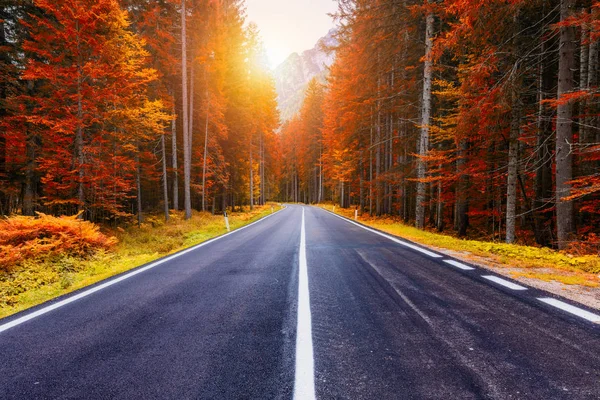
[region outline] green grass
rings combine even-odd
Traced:
[[[372,227],[407,239],[422,244],[463,253],[465,259],[473,256],[484,257],[492,261],[495,266],[517,267],[528,271],[514,275],[523,276],[549,281],[554,280],[567,284],[578,284],[595,287],[600,284],[600,257],[593,255],[576,256],[547,248],[463,239],[446,234],[419,229],[404,224],[398,219],[390,217],[371,217],[365,215],[359,217],[359,222]],[[354,219],[354,209],[342,209],[336,206],[335,213]],[[328,204],[319,206],[332,212],[333,205]]]
[[[220,215],[213,216],[209,213],[194,213],[191,220],[184,221],[182,212],[172,212],[170,223],[165,223],[163,218],[158,216],[149,216],[140,228],[134,226],[103,231],[109,235],[117,237],[119,241],[113,250],[98,252],[88,259],[83,260],[70,257],[57,257],[45,260],[26,261],[8,272],[0,272],[0,318],[7,316],[137,267],[144,264],[226,233],[224,218]],[[229,213],[230,228],[234,230],[253,222],[271,213],[271,205],[256,208],[252,211]]]

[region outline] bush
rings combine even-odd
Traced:
[[[11,267],[30,259],[48,258],[58,256],[69,256],[83,258],[90,256],[96,251],[102,249],[110,249],[118,240],[113,237],[108,237],[101,233],[98,226],[90,222],[79,220],[77,215],[69,217],[55,217],[39,213],[37,217],[16,216],[0,221],[0,269],[7,270]]]

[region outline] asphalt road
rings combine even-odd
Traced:
[[[138,271],[137,275],[125,275],[0,321],[0,399],[293,399],[342,399],[600,399],[600,324],[592,322],[598,314],[581,306],[567,313],[555,305],[574,304],[540,291],[484,278],[493,274],[461,264],[449,265],[450,259],[409,247],[317,208],[292,206],[247,228]]]

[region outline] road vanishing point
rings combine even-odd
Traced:
[[[600,399],[600,317],[597,312],[542,291],[530,288],[407,241],[342,218],[318,208],[294,205],[241,229],[0,321],[0,399],[471,399]]]

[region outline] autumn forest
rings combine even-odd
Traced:
[[[0,0],[0,214],[5,215],[75,215],[92,222],[111,225],[143,222],[145,215],[160,214],[167,220],[174,210],[182,210],[189,219],[194,210],[216,213],[275,202],[332,203],[374,216],[392,216],[419,227],[480,239],[513,242],[596,253],[600,245],[600,105],[599,78],[600,0],[457,0],[425,1],[339,0],[336,21],[336,58],[325,81],[311,80],[300,112],[289,121],[280,121],[275,88],[257,26],[246,22],[242,0]]]

